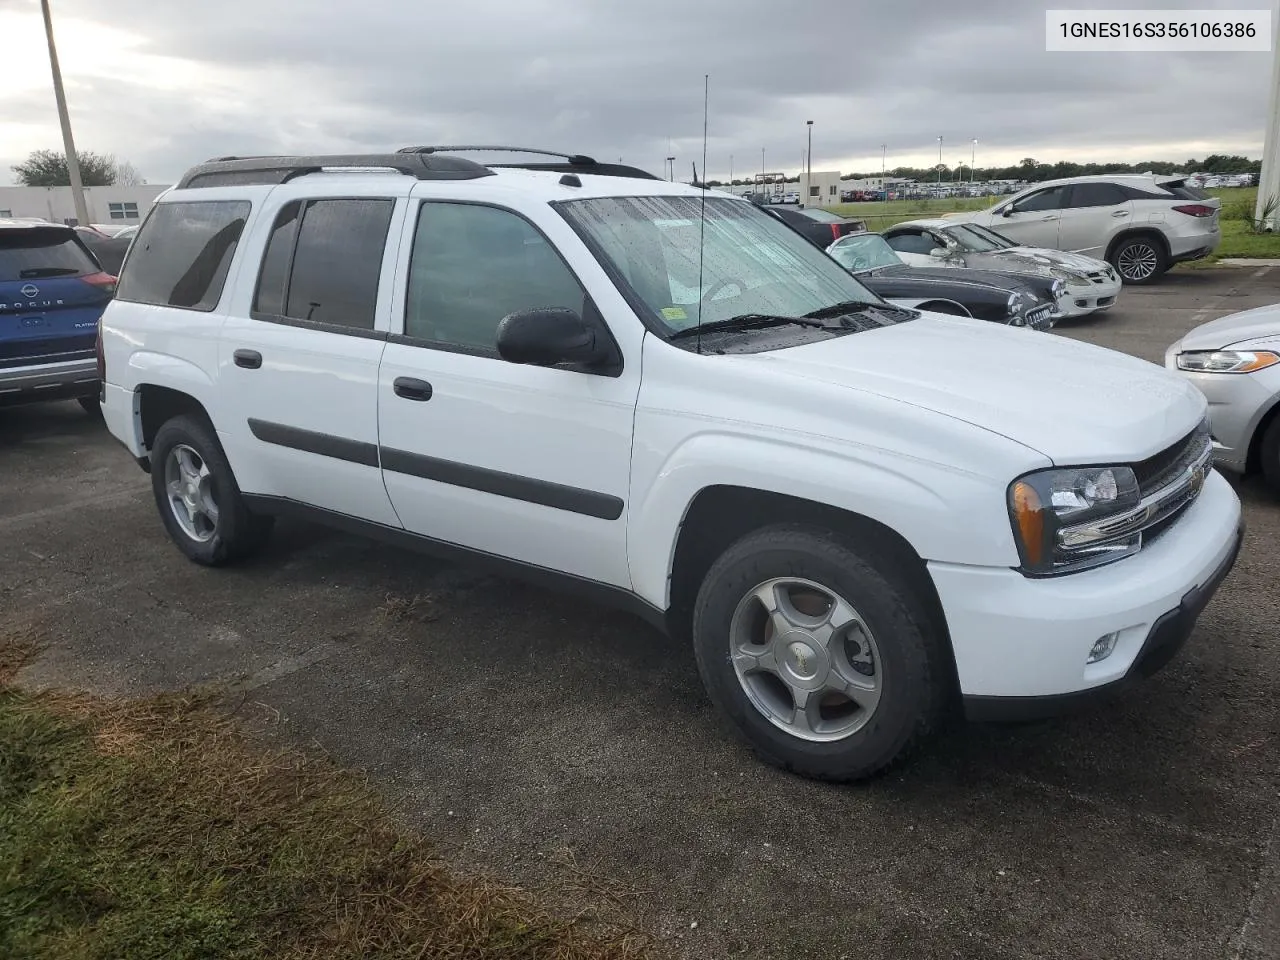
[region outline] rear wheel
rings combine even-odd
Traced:
[[[166,421],[158,430],[151,449],[151,476],[154,496],[165,527],[176,544],[189,559],[205,565],[217,566],[243,558],[257,551],[265,542],[272,526],[272,518],[251,513],[246,505],[215,433],[207,421],[200,417],[181,415]]]
[[[767,762],[815,779],[846,782],[872,776],[908,755],[932,729],[944,705],[947,686],[946,653],[913,590],[871,551],[813,527],[786,525],[762,529],[739,540],[716,561],[703,582],[694,611],[693,636],[699,670],[709,694],[738,734]]]
[[[1119,242],[1113,251],[1110,261],[1125,284],[1138,284],[1147,283],[1157,279],[1167,271],[1168,267],[1161,243],[1150,235],[1141,235],[1127,238]]]

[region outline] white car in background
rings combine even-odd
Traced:
[[[1036,184],[983,211],[952,214],[947,220],[980,224],[1024,245],[1080,253],[1111,262],[1125,283],[1144,283],[1156,280],[1176,262],[1199,260],[1211,254],[1221,241],[1220,219],[1221,201],[1192,186],[1187,178],[1149,175],[1100,175],[1057,180]]]
[[[1092,257],[1062,251],[1017,245],[1013,240],[978,224],[956,222],[944,219],[922,219],[900,223],[881,232],[882,236],[906,264],[923,267],[946,266],[1026,274],[1062,280],[1067,289],[1066,297],[1060,300],[1054,316],[1059,319],[1081,316],[1112,307],[1117,300],[1122,284],[1119,275],[1110,264]]]

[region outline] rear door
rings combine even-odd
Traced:
[[[1059,249],[1059,223],[1068,188],[1067,186],[1056,186],[1041,190],[1023,197],[1007,208],[1007,216],[995,218],[989,226],[1021,245],[1043,247],[1053,249]]]
[[[1087,182],[1072,185],[1060,215],[1058,241],[1058,249],[1103,259],[1111,237],[1129,224],[1133,218],[1133,203],[1119,185],[1100,182]]]
[[[383,179],[355,180],[338,195],[320,195],[323,184],[285,184],[272,191],[246,247],[244,277],[220,336],[219,389],[228,415],[218,428],[245,493],[282,498],[395,527],[400,525],[382,483],[378,462],[377,373],[386,340],[391,280],[405,202]]]
[[[98,318],[114,292],[114,277],[106,276],[70,228],[53,225],[0,227],[0,371],[19,367],[93,358]]]

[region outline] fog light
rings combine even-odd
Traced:
[[[1114,632],[1100,637],[1094,644],[1087,659],[1087,663],[1095,663],[1105,659],[1114,651],[1118,638],[1118,633]]]

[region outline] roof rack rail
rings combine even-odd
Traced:
[[[328,169],[353,168],[374,168],[390,170],[421,180],[464,180],[493,175],[493,171],[481,164],[463,158],[399,152],[392,154],[345,154],[341,155],[218,157],[187,170],[175,189],[237,185],[281,184],[300,176]]]
[[[542,149],[500,145],[458,145],[428,146],[413,146],[401,148],[399,153],[428,155],[441,152],[499,152],[522,153],[563,158],[573,165],[595,165],[596,161],[592,158],[581,154],[572,154]]]
[[[639,168],[621,164],[600,163],[590,156],[541,149],[499,145],[427,145],[405,147],[397,152],[409,154],[430,155],[441,152],[462,152],[466,151],[519,153],[560,158],[563,162],[557,163],[535,162],[512,162],[487,164],[492,168],[511,168],[560,173],[573,173],[658,180],[662,178]]]

